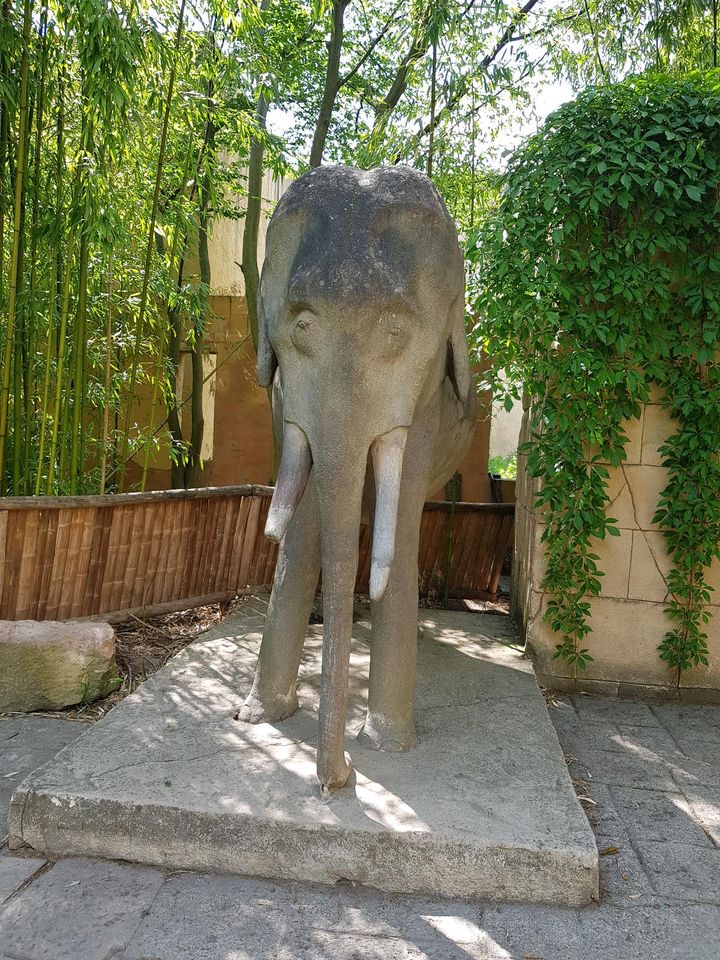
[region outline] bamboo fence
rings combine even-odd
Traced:
[[[278,547],[262,534],[273,488],[254,485],[98,496],[0,498],[0,619],[56,620],[90,618],[120,620],[130,615],[147,616],[230,599],[243,592],[271,587]],[[427,503],[423,515],[420,540],[419,569],[421,591],[445,592],[454,597],[494,596],[513,530],[514,504]],[[365,593],[369,575],[371,530],[362,526],[357,588]]]

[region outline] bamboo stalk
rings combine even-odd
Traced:
[[[83,428],[85,369],[84,370],[87,305],[87,292],[89,247],[87,231],[83,230],[80,240],[78,279],[78,297],[75,328],[74,351],[74,380],[72,412],[71,456],[70,467],[70,495],[76,495],[79,475],[82,468],[80,457],[82,442],[81,435]]]
[[[48,7],[46,2],[42,10],[38,27],[40,70],[36,100],[33,162],[34,166],[32,208],[30,233],[31,237],[28,330],[27,336],[29,361],[27,368],[27,379],[25,391],[25,424],[23,460],[23,494],[29,494],[31,487],[30,464],[33,430],[31,426],[35,421],[34,413],[37,405],[34,387],[34,364],[36,333],[36,292],[38,257],[38,228],[40,209],[40,184],[47,60],[47,37]]]
[[[5,203],[6,191],[5,187],[6,169],[8,161],[8,130],[9,126],[8,115],[8,103],[4,100],[0,100],[0,307],[4,301],[4,277],[3,270],[5,258]],[[0,9],[0,21],[4,22],[8,20],[10,7],[10,0],[3,0]]]
[[[15,179],[14,204],[14,229],[10,268],[5,348],[3,362],[2,379],[0,385],[0,494],[5,492],[5,469],[10,385],[17,307],[17,296],[20,279],[19,275],[22,207],[25,175],[28,104],[29,50],[32,19],[32,0],[24,0],[23,11],[23,29],[20,80],[20,93],[18,123],[18,143]]]
[[[50,384],[52,359],[59,349],[59,343],[56,343],[55,317],[57,304],[60,295],[61,279],[61,267],[58,247],[58,243],[53,243],[51,263],[51,287],[49,301],[47,338],[44,365],[44,375],[37,471],[34,492],[36,496],[40,494],[44,462],[48,409],[50,398]],[[64,91],[61,68],[59,75],[55,171],[55,199],[57,206],[58,228],[62,227],[62,208],[61,204],[63,176],[64,116]],[[52,490],[49,484],[48,493]]]
[[[47,493],[51,494],[55,477],[55,467],[58,445],[58,433],[60,424],[61,402],[63,394],[63,386],[65,362],[67,324],[70,305],[71,283],[73,256],[76,234],[76,229],[73,225],[68,236],[62,294],[62,301],[58,341],[57,364],[51,438],[49,457],[47,488]],[[66,419],[67,404],[63,413],[63,419]]]
[[[153,381],[153,386],[149,416],[150,428],[152,431],[159,384],[164,378],[168,333],[177,340],[177,347],[179,351],[180,332],[178,328],[178,317],[173,315],[168,298],[166,305],[166,323],[163,327],[158,348],[158,369]],[[194,144],[189,136],[190,146],[187,152],[182,173],[181,188],[177,208],[168,265],[168,274],[172,277],[174,273],[176,260],[180,252],[185,246],[185,234],[181,226],[182,204],[182,187],[189,181],[190,165],[194,151]],[[143,492],[146,487],[151,442],[147,442],[145,452],[140,488]],[[199,170],[200,156],[199,154],[192,181],[191,197],[194,192]],[[177,289],[181,289],[183,272],[183,258],[181,258],[178,269]],[[177,364],[176,363],[173,379],[176,383],[177,375]]]
[[[111,382],[111,369],[113,326],[112,306],[113,288],[113,255],[111,250],[108,260],[107,281],[107,292],[108,300],[106,320],[104,369],[104,402],[101,443],[102,447],[100,471],[100,485],[99,492],[102,496],[105,492],[107,469],[107,448],[109,429],[109,417],[110,409],[109,402]]]

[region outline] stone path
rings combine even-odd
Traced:
[[[357,887],[265,882],[225,876],[167,872],[126,864],[68,858],[55,864],[0,855],[0,960],[374,960],[696,960],[718,960],[720,950],[720,706],[657,705],[576,696],[549,709],[573,774],[586,800],[601,852],[603,903],[584,909],[500,906],[385,895]],[[25,717],[0,721],[0,815],[4,821],[8,795],[23,773],[83,731],[80,723]]]

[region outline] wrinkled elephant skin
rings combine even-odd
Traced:
[[[280,543],[276,575],[253,687],[239,714],[242,721],[279,721],[297,709],[296,681],[309,615],[322,569],[324,630],[317,769],[323,790],[342,788],[351,770],[344,746],[354,582],[356,578],[362,503],[374,514],[371,571],[372,644],[367,717],[360,738],[382,750],[405,750],[416,742],[413,718],[418,598],[417,568],[419,528],[425,498],[451,477],[472,436],[475,423],[475,389],[469,367],[464,326],[464,270],[455,227],[437,190],[424,175],[399,165],[362,172],[346,166],[317,168],[294,182],[280,201],[270,223],[260,289],[258,383],[272,387],[275,427],[283,433],[282,459],[265,533]]]

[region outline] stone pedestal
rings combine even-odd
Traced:
[[[214,869],[265,877],[325,882],[349,881],[394,891],[527,902],[583,905],[598,895],[598,856],[591,830],[575,796],[559,745],[529,663],[521,657],[506,618],[423,610],[421,616],[417,694],[418,747],[404,754],[382,753],[363,747],[353,739],[363,720],[369,658],[369,623],[356,622],[351,657],[351,687],[347,745],[355,769],[349,785],[328,799],[321,795],[314,771],[322,627],[310,627],[299,687],[301,710],[284,722],[251,726],[232,719],[251,683],[262,624],[258,611],[236,615],[196,641],[78,740],[19,786],[12,800],[9,827],[12,847],[29,846],[40,853],[96,855],[187,869]]]

